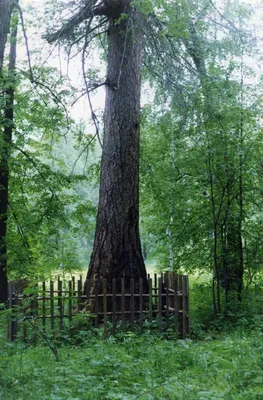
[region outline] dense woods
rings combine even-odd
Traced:
[[[263,260],[262,213],[263,202],[262,69],[262,5],[260,1],[164,0],[78,0],[74,2],[65,0],[0,0],[0,302],[1,306],[0,341],[6,357],[10,356],[4,327],[14,322],[13,311],[8,310],[8,281],[24,280],[30,305],[21,306],[24,314],[17,315],[30,344],[37,344],[35,359],[28,348],[28,366],[40,363],[43,343],[60,360],[60,345],[72,347],[90,342],[108,354],[97,361],[95,353],[86,354],[87,359],[93,358],[98,375],[110,373],[112,360],[130,370],[136,370],[132,353],[138,351],[138,371],[145,373],[146,359],[140,354],[142,343],[147,343],[148,355],[156,343],[157,359],[149,366],[153,387],[134,373],[132,390],[124,391],[121,376],[114,376],[105,383],[105,391],[98,387],[98,399],[172,398],[195,399],[259,399],[262,395],[262,377],[257,356],[262,348],[262,264]],[[169,312],[182,312],[189,324],[188,287],[169,286],[163,275],[153,291],[151,278],[146,273],[167,271],[189,276],[191,334],[189,339],[175,342],[178,338],[169,325]],[[113,331],[107,318],[113,303],[114,315],[134,313],[141,322],[137,334],[129,331],[128,321],[114,320],[113,329],[117,336],[102,343],[98,320],[90,318],[89,310],[99,309],[104,330]],[[218,366],[217,352],[221,345],[230,352],[222,357],[227,364],[235,346],[235,355],[255,353],[255,361],[245,363],[243,377],[236,371],[231,384],[224,378],[231,370],[231,365]],[[29,383],[24,393],[15,388],[15,381],[20,381],[27,368],[13,380],[4,372],[0,378],[0,398],[30,398],[31,388],[35,399],[38,390]],[[40,301],[55,314],[57,304],[60,323],[52,322],[51,332],[37,324],[37,312],[27,319],[26,313],[34,302]],[[190,367],[196,363],[202,370],[228,370],[224,376],[214,375],[222,384],[222,392],[216,383],[209,388],[202,375],[197,383]],[[48,382],[39,398],[89,398],[70,388],[64,394],[56,393]],[[191,389],[185,383],[180,386],[164,365],[171,352],[171,363],[184,383],[184,372],[188,367],[193,384]],[[166,343],[171,338],[186,361],[185,367]],[[10,366],[16,365],[23,334],[18,338]],[[118,362],[115,358],[118,340],[122,341],[130,359],[120,352]],[[47,293],[46,280],[50,280],[48,298],[38,299],[37,287]],[[83,293],[81,280],[72,288],[78,273],[86,276]],[[68,322],[63,322],[62,308],[70,309]],[[171,303],[169,296],[182,297],[182,304]],[[222,342],[221,332],[231,335],[228,343]],[[162,330],[162,311],[168,328]],[[158,338],[149,338],[158,326]],[[187,354],[189,346],[197,361]],[[254,377],[245,382],[252,368]],[[151,308],[150,322],[145,314]],[[58,278],[58,289],[52,281]],[[5,358],[0,369],[5,371]]]

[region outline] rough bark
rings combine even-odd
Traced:
[[[6,303],[8,296],[7,262],[7,252],[6,241],[7,223],[8,201],[9,166],[10,146],[12,140],[13,122],[14,114],[13,110],[14,102],[14,74],[16,58],[16,45],[17,27],[15,27],[11,34],[8,75],[8,84],[5,93],[5,101],[3,113],[3,126],[0,126],[0,142],[1,146],[0,151],[0,303]],[[10,16],[9,11],[6,10],[4,16],[9,16],[9,25],[10,23]],[[9,10],[9,6],[8,2],[4,2],[6,6]],[[3,57],[5,53],[1,53]],[[0,71],[0,78],[1,76],[1,69]],[[3,42],[1,42],[3,46],[4,47]]]
[[[127,16],[116,24],[113,17],[109,19],[108,44],[108,57],[107,80],[109,84],[106,89],[105,122],[101,169],[99,204],[98,211],[94,245],[87,277],[86,288],[90,294],[94,294],[95,290],[101,291],[100,283],[103,278],[108,280],[108,291],[111,291],[111,278],[125,278],[126,284],[130,285],[129,278],[136,278],[135,287],[141,277],[144,281],[144,290],[147,290],[147,276],[143,259],[139,235],[139,147],[140,125],[140,102],[142,35],[139,29],[139,22],[140,14],[129,5],[123,10]]]
[[[12,3],[14,3],[10,0],[0,0],[0,75],[2,72],[4,57],[4,55],[7,38],[8,32],[9,34],[10,24],[10,20],[12,8]]]
[[[107,291],[111,291],[111,279],[124,278],[128,287],[130,278],[136,278],[135,290],[138,290],[137,283],[139,278],[143,278],[144,292],[148,288],[146,271],[143,259],[139,234],[139,164],[140,102],[142,39],[142,33],[140,29],[140,12],[135,9],[131,0],[90,0],[85,3],[84,8],[80,10],[57,31],[45,36],[50,43],[65,38],[69,38],[75,27],[86,19],[91,22],[93,18],[103,16],[108,22],[108,63],[106,83],[106,96],[103,149],[102,153],[99,204],[98,208],[96,229],[93,250],[84,291],[94,294],[95,291],[101,292],[102,279],[107,279],[108,285]]]

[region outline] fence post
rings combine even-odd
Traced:
[[[152,293],[153,295],[152,290],[153,290],[152,287],[152,278],[150,278],[148,279],[149,295],[149,305],[148,303],[149,311],[149,322],[152,323],[153,313],[153,300]]]
[[[43,331],[45,334],[46,326],[46,283],[44,280],[42,283],[42,323]]]
[[[62,282],[59,277],[58,280],[58,301],[59,319],[59,326],[62,331],[63,323],[63,314],[64,314],[63,310],[62,293]]]
[[[8,308],[10,311],[9,310],[8,320],[7,333],[7,337],[8,341],[11,341],[12,331],[11,319],[12,305],[12,283],[10,282],[8,282]]]
[[[69,281],[68,284],[68,290],[69,294],[68,303],[69,317],[69,321],[73,320],[72,319],[72,298],[73,294],[72,287],[72,281]]]
[[[51,327],[52,335],[54,335],[54,285],[53,281],[50,281],[50,313],[51,323]]]
[[[179,306],[178,288],[178,275],[173,273],[173,281],[174,299],[174,325],[175,331],[178,331],[178,324]]]
[[[107,336],[107,283],[106,279],[103,279],[103,309],[104,327],[104,334],[106,338]]]
[[[82,287],[82,282],[83,281],[79,280],[77,282],[77,311],[80,312],[81,308],[81,303]]]
[[[126,328],[125,327],[125,281],[123,277],[121,280],[121,307],[122,329]]]
[[[185,280],[186,276],[184,274],[182,277],[182,335],[184,339],[186,336],[186,278]]]
[[[139,278],[139,296],[140,300],[139,304],[140,308],[140,330],[143,331],[143,279],[141,278]]]
[[[116,331],[116,278],[113,278],[112,283],[112,334],[115,335]]]
[[[185,276],[185,282],[186,300],[186,311],[185,309],[186,317],[186,334],[189,335],[190,335],[190,324],[189,307],[189,280],[188,276]]]
[[[18,331],[18,325],[16,313],[17,311],[17,307],[19,302],[18,295],[14,294],[16,293],[10,293],[9,302],[9,307],[11,311],[10,320],[9,318],[8,337],[9,341],[14,341],[17,335]],[[12,288],[11,286],[10,291],[11,292]]]
[[[162,330],[162,274],[161,277],[158,278],[158,322],[159,332],[163,331]]]
[[[23,295],[22,306],[23,320],[22,324],[23,334],[23,338],[24,342],[27,342],[27,321],[26,314],[27,310],[26,301],[27,297],[24,293]]]
[[[95,327],[97,328],[99,324],[99,314],[98,314],[101,310],[99,308],[99,296],[98,298],[99,291],[98,284],[95,283],[95,288],[94,297],[95,295],[94,304],[95,321]]]
[[[170,313],[169,304],[169,272],[166,272],[165,275],[165,296],[166,312],[165,310],[166,324],[167,328],[169,328],[169,311]]]
[[[134,281],[133,277],[130,281],[130,296],[131,294],[130,301],[130,320],[131,330],[133,330],[134,326]]]

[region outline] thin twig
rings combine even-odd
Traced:
[[[54,341],[53,345],[50,341],[47,336],[38,326],[39,325],[34,324],[29,318],[23,318],[27,321],[28,321],[33,328],[33,329],[37,330],[42,339],[45,341],[49,348],[51,350],[55,357],[56,361],[59,361],[59,356],[57,348],[55,341]]]
[[[72,174],[73,174],[75,167],[78,161],[84,152],[88,149],[89,145],[93,142],[96,137],[96,132],[88,143],[82,150],[75,161],[72,168],[71,173]]]
[[[88,38],[89,28],[92,21],[92,17],[87,24],[85,35],[85,42],[83,47],[82,56],[82,70],[84,82],[85,84],[88,101],[91,113],[92,120],[96,131],[96,135],[98,139],[99,143],[102,149],[102,145],[99,134],[99,122],[93,109],[89,90],[85,71],[85,53],[88,46]]]

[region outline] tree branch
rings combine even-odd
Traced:
[[[83,7],[74,15],[59,29],[56,32],[48,34],[44,36],[50,44],[51,43],[60,40],[68,36],[73,32],[74,28],[87,19],[91,19],[95,16],[109,16],[109,7],[103,3],[99,3],[96,7],[98,0],[88,0],[84,7]]]

